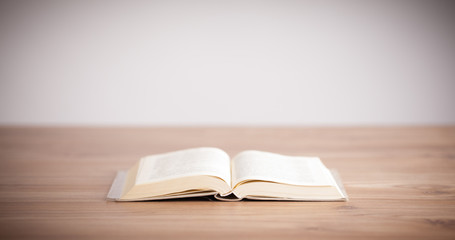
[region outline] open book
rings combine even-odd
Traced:
[[[250,150],[241,152],[232,159],[222,149],[203,147],[143,157],[130,170],[118,172],[107,198],[116,201],[131,201],[154,200],[177,198],[205,196],[213,196],[220,200],[234,201],[244,199],[273,200],[314,201],[347,201],[347,196],[340,181],[323,164],[318,157],[302,157],[286,156],[272,153]]]

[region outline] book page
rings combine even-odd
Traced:
[[[251,150],[239,153],[232,161],[232,185],[233,187],[244,181],[253,180],[259,180],[276,182],[297,185],[320,186],[326,186],[333,185],[333,181],[327,176],[326,169],[318,157],[299,157],[287,156],[271,153]]]
[[[206,175],[218,177],[224,180],[229,186],[231,182],[230,169],[230,159],[228,155],[220,149],[204,147],[206,148],[196,148],[156,155],[148,156],[143,158],[140,163],[137,177],[136,178],[136,184],[141,184],[166,180],[183,177],[191,176]]]

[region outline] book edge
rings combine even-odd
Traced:
[[[118,201],[121,197],[121,196],[126,179],[127,173],[127,171],[118,171],[109,191],[107,195],[106,200],[111,201]]]
[[[343,183],[339,173],[336,169],[329,169],[329,170],[337,185],[339,189],[344,196],[343,200],[341,201],[348,201],[349,199],[348,195],[346,191]]]

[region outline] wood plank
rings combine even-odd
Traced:
[[[455,239],[455,127],[400,127],[242,128],[165,127],[159,128],[74,128],[0,127],[0,239],[51,239],[74,238],[113,239],[202,239],[212,238],[223,239],[241,238],[256,239],[291,239],[314,238],[322,239],[381,238],[420,239]],[[329,168],[336,168],[342,177],[350,198],[350,202],[284,202],[262,201],[222,202],[199,199],[132,203],[105,202],[104,198],[117,170],[130,168],[141,156],[199,146],[210,146],[222,148],[232,156],[245,149],[256,149],[291,155],[318,155]]]

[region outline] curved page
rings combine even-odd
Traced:
[[[216,176],[222,179],[230,186],[230,160],[228,155],[222,150],[215,148],[193,148],[195,149],[190,149],[157,155],[148,156],[143,158],[139,166],[138,174],[136,180],[136,185],[162,181],[182,177],[204,175]]]
[[[288,184],[311,186],[330,186],[334,185],[333,181],[327,174],[326,168],[322,163],[318,157],[297,157],[287,156],[271,153],[251,150],[242,152],[235,157],[232,161],[232,185],[233,187],[242,182],[250,180],[259,180],[276,182]]]

